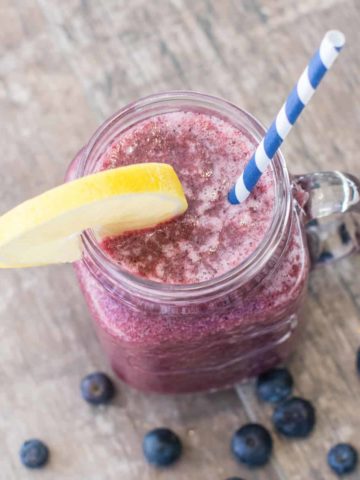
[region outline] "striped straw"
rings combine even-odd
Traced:
[[[325,74],[331,67],[345,43],[345,37],[343,33],[339,31],[333,30],[326,33],[320,45],[319,49],[312,58],[300,77],[296,85],[290,94],[271,125],[265,136],[258,146],[255,152],[247,164],[243,172],[230,191],[228,195],[229,202],[233,204],[238,204],[244,201],[248,197],[266,168],[269,164],[304,108],[308,103]]]

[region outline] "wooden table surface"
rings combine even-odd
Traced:
[[[338,168],[359,174],[360,129],[358,88],[360,72],[359,37],[360,12],[358,0],[152,0],[0,0],[0,131],[2,186],[0,191],[1,212],[32,195],[62,182],[66,166],[100,123],[115,110],[138,97],[165,89],[191,89],[218,95],[240,105],[268,124],[325,31],[335,27],[344,31],[349,43],[283,148],[292,173]],[[84,403],[79,394],[79,378],[95,369],[109,369],[93,332],[87,309],[78,289],[71,266],[50,267],[20,271],[2,271],[0,277],[1,342],[0,357],[0,480],[50,479],[55,480],[146,480],[161,479],[184,480],[220,480],[236,474],[246,480],[333,480],[326,464],[326,452],[333,443],[350,440],[360,451],[360,381],[354,370],[355,352],[360,343],[360,285],[358,279],[360,260],[357,256],[312,273],[306,309],[307,323],[300,345],[289,364],[296,380],[296,393],[315,402],[319,419],[315,432],[309,440],[288,442],[274,434],[275,450],[271,463],[264,469],[249,471],[235,463],[228,450],[232,432],[250,419],[270,427],[271,408],[258,404],[251,384],[218,394],[162,397],[139,394],[118,382],[119,394],[113,405],[95,410]],[[141,440],[146,430],[165,424],[178,432],[185,443],[185,455],[175,468],[159,472],[147,466],[141,454]],[[29,472],[19,464],[18,448],[27,437],[44,438],[51,450],[51,463],[41,472]],[[360,470],[348,479],[360,479]]]

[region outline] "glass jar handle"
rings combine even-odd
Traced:
[[[349,174],[337,171],[321,172],[296,176],[292,178],[292,183],[295,197],[304,191],[308,196],[303,205],[303,211],[305,215],[306,229],[310,255],[314,266],[321,264],[328,263],[356,252],[360,251],[360,180]]]

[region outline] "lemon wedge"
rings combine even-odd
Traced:
[[[30,267],[55,263],[72,262],[81,258],[82,252],[81,234],[85,229],[92,228],[100,236],[119,234],[123,232],[151,227],[181,214],[187,209],[187,202],[180,182],[173,168],[169,164],[151,163],[143,163],[107,170],[77,179],[52,189],[17,206],[0,217],[0,268]]]

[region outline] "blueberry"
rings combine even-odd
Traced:
[[[86,376],[82,379],[80,387],[83,398],[88,402],[94,405],[98,405],[108,403],[113,397],[115,393],[115,389],[113,384],[111,380],[105,373],[100,372],[96,372]]]
[[[360,375],[360,346],[357,352],[356,363],[356,365],[358,374]]]
[[[341,475],[351,473],[355,470],[357,463],[358,459],[358,455],[356,450],[350,444],[340,443],[330,449],[327,459],[330,467],[336,474]]]
[[[291,393],[293,385],[293,380],[291,375],[287,369],[283,368],[278,368],[276,369],[272,369],[264,373],[258,377],[256,389],[258,395],[263,401],[273,403],[277,403],[282,401],[286,399]]]
[[[313,219],[309,221],[306,225],[308,227],[318,227],[319,223],[317,219]]]
[[[147,433],[144,438],[143,443],[143,452],[148,462],[153,465],[160,467],[168,466],[174,463],[181,456],[182,450],[182,445],[178,436],[172,431],[166,428],[157,428]]]
[[[312,432],[315,424],[315,410],[311,403],[303,398],[293,397],[280,404],[275,408],[272,419],[275,426],[278,431],[285,436],[297,438],[306,437]]]
[[[238,477],[229,477],[229,478],[225,480],[244,480],[242,478]]]
[[[334,257],[332,253],[330,251],[324,250],[317,259],[318,263],[325,263],[333,259]]]
[[[351,242],[351,237],[349,232],[347,228],[345,223],[342,223],[339,227],[339,235],[342,242],[345,245]]]
[[[236,459],[250,467],[254,467],[261,466],[267,463],[270,457],[272,450],[272,439],[267,429],[258,424],[246,424],[234,433],[231,443],[231,449]]]
[[[24,442],[19,451],[20,459],[23,465],[29,468],[34,469],[43,467],[47,463],[49,456],[49,451],[47,446],[41,441],[37,439],[31,439]]]

